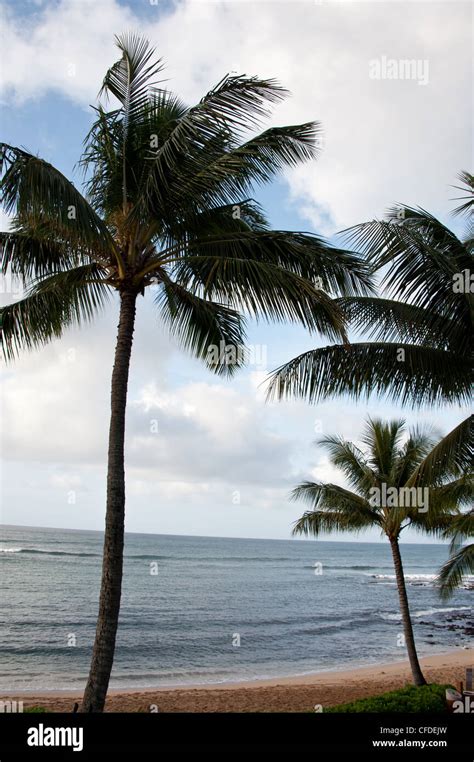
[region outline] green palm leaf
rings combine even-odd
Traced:
[[[457,587],[461,586],[465,575],[474,574],[474,544],[468,544],[460,549],[453,555],[448,560],[441,569],[437,579],[440,586],[440,594],[443,599],[449,598],[454,592]]]
[[[453,277],[465,269],[472,269],[473,257],[464,244],[445,226],[426,211],[407,207],[398,207],[389,212],[388,221],[373,221],[356,226],[345,233],[346,238],[369,258],[375,268],[389,267],[380,285],[394,298],[407,300],[413,305],[464,323],[471,323],[472,297],[469,293],[459,295],[453,288]],[[402,219],[397,218],[402,213]]]
[[[198,256],[186,256],[182,258],[182,265],[201,266],[202,284],[191,280],[192,284],[197,287],[201,286],[207,298],[214,299],[221,299],[235,309],[243,309],[254,318],[262,318],[268,321],[282,322],[287,321],[298,322],[313,330],[335,338],[345,337],[345,328],[342,314],[334,302],[326,293],[312,285],[308,280],[295,273],[285,269],[262,258],[257,261],[251,258],[234,256],[212,256],[213,249],[219,249],[219,244],[214,246],[210,243],[204,248],[211,251],[208,255]],[[190,282],[189,273],[180,268],[176,278],[180,281]],[[232,254],[232,242],[228,239],[227,244]]]
[[[98,96],[111,94],[121,102],[124,113],[125,122],[127,125],[136,113],[140,114],[148,102],[150,91],[157,83],[156,77],[163,69],[161,59],[153,60],[155,52],[146,39],[134,33],[128,33],[115,37],[117,46],[122,52],[122,56],[107,72]]]
[[[398,340],[403,342],[443,348],[461,352],[468,351],[472,340],[464,325],[436,312],[401,301],[365,296],[343,297],[339,301],[353,330],[366,335],[368,339],[378,342],[394,342]]]
[[[462,200],[464,203],[455,208],[453,212],[454,215],[470,215],[474,206],[474,175],[466,171],[459,172],[458,178],[462,184],[461,186],[453,186],[458,190],[462,191],[463,195],[453,200]]]
[[[472,358],[432,347],[388,343],[369,342],[362,343],[330,346],[306,352],[275,370],[270,377],[268,392],[269,399],[279,399],[294,396],[313,403],[331,396],[345,394],[354,398],[367,397],[372,393],[399,401],[403,404],[437,404],[470,400],[472,385]]]
[[[85,265],[46,277],[36,282],[30,289],[26,297],[14,303],[0,309],[1,339],[3,354],[6,359],[12,359],[20,350],[40,347],[52,339],[60,337],[66,328],[92,319],[98,310],[104,306],[110,295],[110,290],[103,278],[103,271],[95,264]]]
[[[47,224],[49,228],[55,231],[57,236],[68,237],[81,242],[85,246],[93,246],[100,251],[115,251],[114,242],[106,226],[82,195],[66,177],[49,163],[22,150],[3,143],[0,147],[0,165],[2,196],[2,203],[7,214],[15,214],[17,226],[31,226],[31,219],[35,221],[36,228],[42,224]]]
[[[80,249],[68,246],[43,234],[36,236],[23,232],[0,232],[0,268],[5,274],[9,269],[13,275],[20,276],[25,282],[48,274],[60,272],[66,269],[89,263],[88,253],[82,253]]]
[[[424,483],[436,484],[447,477],[459,475],[472,467],[474,460],[474,414],[463,421],[444,437],[440,441],[426,456],[413,472],[407,482],[408,486],[417,486]]]
[[[163,215],[167,208],[171,210],[181,196],[180,187],[229,149],[235,148],[243,133],[258,126],[262,118],[268,115],[270,105],[282,99],[287,93],[275,80],[262,80],[255,77],[227,76],[195,106],[190,108],[156,149],[149,153],[149,159],[142,189],[142,199],[151,211]],[[229,195],[229,181],[222,171],[216,170],[213,176],[208,174],[208,187],[204,188],[204,202],[218,204],[236,200],[247,193],[239,191],[239,197]],[[197,208],[202,203],[196,188],[194,202]],[[219,184],[227,182],[225,189],[219,189]],[[187,196],[188,204],[191,197],[188,192]],[[241,190],[247,185],[239,185]]]
[[[182,346],[195,356],[204,360],[208,368],[219,374],[231,375],[244,364],[246,354],[244,345],[245,337],[245,322],[239,313],[222,304],[203,299],[188,291],[178,284],[167,280],[164,288],[158,292],[156,300],[161,309],[161,314],[172,335],[178,339]],[[228,348],[227,353],[222,351],[222,347]]]

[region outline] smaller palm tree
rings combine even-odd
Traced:
[[[460,542],[461,538],[474,537],[474,508],[468,512],[460,515],[454,518],[451,526],[446,532],[446,537],[452,537],[450,551],[451,555],[447,562],[441,568],[438,576],[438,580],[440,588],[440,594],[443,599],[447,599],[454,593],[455,589],[461,585],[465,574],[474,574],[474,543],[470,543],[460,546]]]
[[[329,453],[331,463],[343,472],[352,490],[330,483],[304,482],[294,489],[291,498],[309,503],[311,507],[295,524],[293,533],[317,536],[325,532],[356,532],[376,526],[389,540],[393,558],[406,646],[415,685],[426,684],[417,655],[399,544],[400,534],[409,526],[418,531],[441,535],[450,526],[454,516],[461,516],[459,509],[473,497],[473,478],[469,472],[459,472],[459,448],[447,448],[443,440],[435,447],[432,438],[420,429],[411,430],[406,437],[405,422],[401,420],[386,422],[369,418],[362,439],[364,450],[340,437],[328,436],[321,440],[321,444]],[[437,457],[436,452],[443,452],[443,458]]]

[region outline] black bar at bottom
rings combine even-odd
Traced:
[[[375,758],[390,754],[416,755],[421,760],[464,752],[462,759],[473,759],[474,718],[468,714],[424,715],[402,714],[299,714],[295,713],[187,714],[113,714],[93,715],[41,714],[0,714],[0,762],[22,759],[94,759],[107,750],[128,753],[138,749],[146,752],[202,746],[224,749],[261,746],[327,750],[358,751]]]

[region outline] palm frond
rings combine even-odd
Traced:
[[[364,517],[360,514],[351,514],[340,511],[307,511],[295,523],[292,532],[293,535],[310,535],[317,537],[323,533],[340,532],[353,532],[357,533],[365,529],[373,527],[374,522],[371,516]]]
[[[130,133],[133,129],[135,120],[141,123],[143,111],[147,111],[151,89],[158,83],[154,79],[162,69],[161,60],[152,61],[155,52],[146,39],[133,33],[115,37],[117,45],[122,52],[122,57],[110,68],[106,74],[99,96],[103,93],[112,93],[120,102],[122,106],[120,124],[122,136],[121,156],[122,172],[122,200],[124,213],[128,213],[129,193],[128,183],[130,174],[134,172],[134,163],[129,151]]]
[[[362,436],[362,441],[367,447],[369,454],[368,463],[370,467],[376,475],[377,480],[382,481],[388,481],[391,473],[393,464],[398,458],[398,449],[405,431],[405,421],[401,419],[385,422],[380,419],[373,419],[368,416]]]
[[[361,450],[352,443],[345,440],[341,437],[333,436],[327,436],[319,440],[318,444],[329,452],[330,461],[335,467],[340,468],[351,485],[356,489],[365,493],[370,487],[374,485],[374,475],[369,466],[365,455]]]
[[[199,241],[214,237],[215,239],[231,237],[234,233],[270,232],[268,221],[261,207],[253,198],[243,198],[236,204],[227,203],[222,205],[214,206],[201,210],[189,209],[179,217],[163,222],[163,228],[157,236],[158,244],[163,244],[164,250],[172,256],[177,252],[187,250],[189,242],[194,246],[199,245]],[[157,261],[161,260],[164,255],[158,254]]]
[[[451,524],[453,516],[448,509],[444,511],[442,510],[435,510],[430,508],[426,513],[417,509],[411,509],[403,512],[409,516],[409,525],[410,530],[423,535],[430,535],[435,538],[442,539],[445,533]]]
[[[472,359],[455,353],[417,345],[371,342],[330,346],[306,352],[275,370],[269,378],[268,399],[280,399],[292,396],[314,403],[322,399],[344,394],[356,399],[367,397],[373,393],[406,404],[417,405],[469,401],[472,387]],[[451,372],[454,366],[457,373]]]
[[[199,262],[209,268],[209,275],[204,286],[204,292],[207,298],[221,300],[233,308],[242,310],[256,320],[262,319],[269,322],[297,322],[311,330],[332,338],[345,338],[345,330],[342,315],[332,299],[323,291],[312,285],[309,281],[294,273],[276,265],[259,260],[207,256],[203,257],[185,257],[186,263],[195,264]]]
[[[188,242],[182,245],[180,251],[181,266],[178,262],[177,267],[182,267],[189,277],[198,280],[208,288],[209,274],[219,258],[229,260],[232,256],[240,260],[247,259],[275,266],[290,271],[303,278],[317,282],[318,288],[334,295],[366,292],[371,289],[371,282],[363,263],[356,255],[333,248],[317,237],[310,234],[289,231],[269,230],[231,230],[227,233],[225,229],[221,232],[202,234],[195,238],[191,236]],[[173,248],[170,256],[173,257]]]
[[[226,132],[222,142],[213,137],[211,145],[205,143],[196,154],[188,154],[176,170],[172,176],[173,184],[168,183],[167,200],[179,207],[182,198],[193,199],[197,208],[205,208],[211,204],[218,205],[226,201],[235,203],[241,198],[251,193],[255,186],[267,183],[279,172],[288,166],[294,166],[317,156],[317,140],[320,125],[311,122],[299,125],[271,128],[241,145],[233,146]]]
[[[28,229],[34,219],[36,226],[45,224],[60,237],[66,241],[69,237],[74,241],[80,240],[84,246],[95,247],[98,251],[115,252],[114,242],[105,224],[77,189],[65,176],[49,163],[22,150],[3,143],[0,147],[0,163],[2,203],[7,214],[15,215],[17,225],[20,229],[23,225]]]
[[[366,500],[359,495],[335,484],[327,484],[311,482],[303,482],[292,491],[291,496],[292,500],[305,502],[311,506],[311,510],[306,512],[294,525],[293,534],[311,534],[315,536],[323,532],[340,531],[358,531],[375,525],[381,527],[382,519],[376,511],[370,508]]]
[[[83,253],[79,247],[72,247],[67,244],[49,238],[47,234],[43,236],[36,231],[35,237],[29,233],[8,231],[0,233],[0,267],[3,273],[9,271],[14,275],[19,276],[26,281],[58,272],[84,264],[90,263],[88,253]]]
[[[406,302],[367,296],[353,296],[351,297],[342,297],[339,301],[353,330],[365,334],[366,338],[375,341],[394,342],[398,340],[404,342],[449,349],[462,352],[467,351],[473,340],[466,331],[465,326],[446,316]]]
[[[474,472],[467,472],[454,479],[452,479],[441,484],[430,487],[430,509],[446,511],[458,509],[461,510],[466,507],[472,506],[474,502]]]
[[[5,359],[12,359],[20,350],[40,347],[53,338],[60,337],[66,328],[92,319],[98,310],[103,307],[110,294],[110,290],[104,279],[103,271],[95,264],[85,265],[46,277],[36,282],[24,298],[0,309],[1,343]]]
[[[167,279],[158,293],[156,302],[160,308],[162,318],[168,326],[172,335],[177,338],[181,345],[195,356],[204,360],[208,368],[218,374],[226,374],[230,376],[245,363],[246,354],[245,345],[245,321],[238,312],[224,305],[201,298],[181,286]]]
[[[413,305],[468,325],[471,321],[469,307],[472,297],[468,294],[457,294],[453,289],[453,278],[465,269],[472,268],[473,257],[464,244],[445,226],[434,217],[424,210],[407,207],[396,207],[390,212],[388,221],[374,221],[361,224],[342,233],[358,249],[364,252],[375,268],[388,267],[381,284],[391,298],[407,300]]]
[[[474,544],[468,544],[460,549],[453,555],[448,560],[442,567],[437,578],[440,589],[440,594],[443,599],[448,599],[462,583],[465,575],[474,574]]]
[[[183,180],[202,170],[224,152],[236,147],[244,131],[256,128],[260,122],[269,112],[269,106],[285,97],[288,93],[274,79],[263,80],[256,77],[226,76],[195,106],[189,109],[177,122],[174,128],[164,141],[150,154],[143,189],[143,199],[152,211],[161,213],[168,208],[171,214],[179,196],[179,188]],[[214,205],[239,200],[220,192],[217,198],[214,188]],[[237,197],[246,196],[241,185]],[[205,195],[208,204],[210,189],[206,189]],[[167,200],[171,197],[174,202],[170,206]],[[194,203],[199,204],[199,194]],[[191,197],[187,194],[188,203]]]
[[[470,415],[437,443],[413,472],[407,482],[407,486],[417,486],[427,484],[437,484],[447,477],[459,475],[472,468],[474,461],[474,415]]]
[[[462,171],[458,174],[458,178],[462,184],[461,186],[453,186],[454,188],[463,192],[463,195],[455,198],[452,200],[463,201],[465,202],[458,206],[453,211],[453,215],[457,216],[470,215],[473,210],[474,204],[474,175],[466,171]]]
[[[427,430],[420,427],[415,427],[410,430],[408,438],[399,453],[397,458],[394,459],[393,466],[390,475],[391,482],[399,487],[404,487],[409,486],[409,479],[422,460],[427,456],[434,446],[434,440]]]
[[[471,510],[453,517],[452,522],[446,531],[445,538],[452,538],[454,544],[459,544],[459,539],[462,537],[469,537],[474,536],[474,509],[471,508]]]
[[[134,114],[141,111],[147,104],[150,92],[158,83],[156,77],[164,69],[161,59],[153,60],[155,51],[144,37],[133,33],[127,33],[115,36],[117,46],[122,52],[121,58],[109,68],[104,78],[99,96],[111,94],[121,102],[126,125]]]

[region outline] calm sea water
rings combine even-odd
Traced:
[[[397,644],[401,626],[389,547],[384,544],[238,539],[128,534],[121,618],[111,687],[139,687],[228,681],[290,675],[404,658],[404,649]],[[94,634],[100,576],[102,536],[97,532],[1,526],[0,530],[0,690],[82,688],[86,677]],[[431,582],[438,568],[447,556],[447,547],[437,545],[403,545],[402,550],[417,641],[421,655],[472,645],[472,580],[447,603],[441,602]]]

